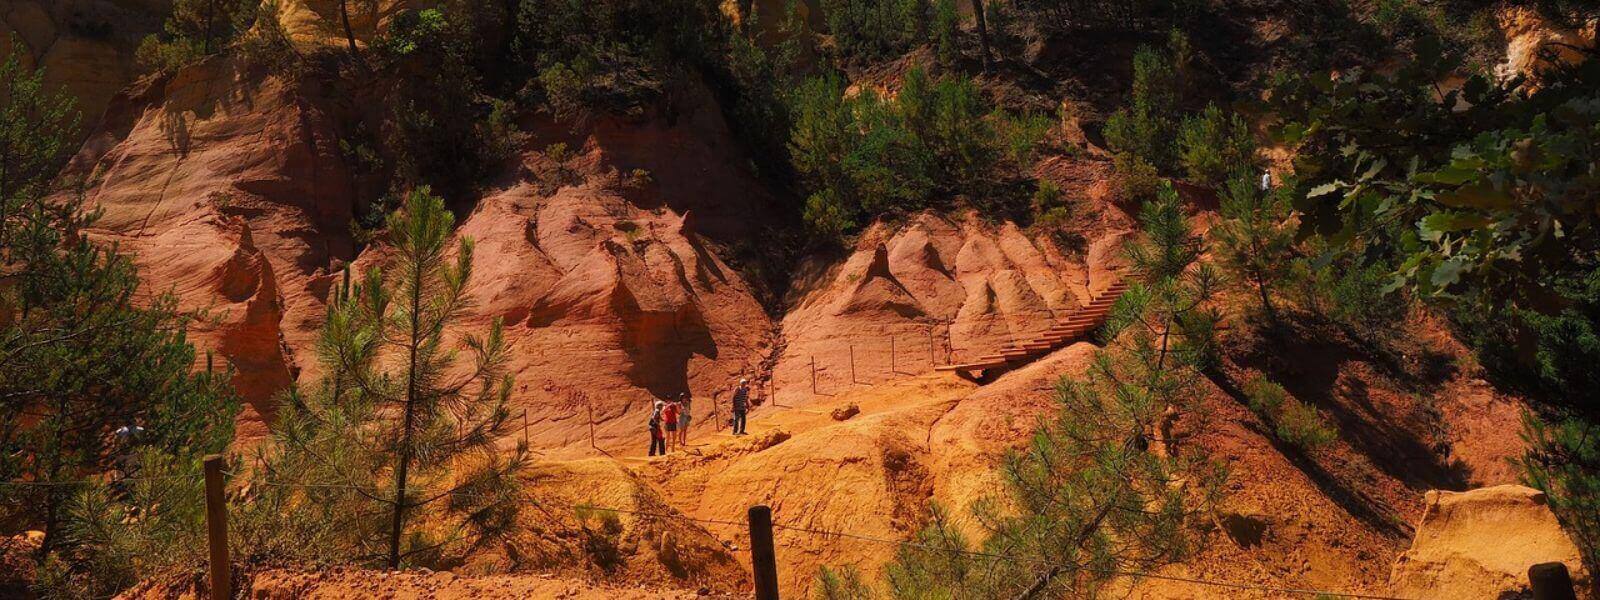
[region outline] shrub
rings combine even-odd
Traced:
[[[206,56],[223,50],[251,28],[263,3],[259,0],[175,0],[161,32],[147,36],[136,50],[135,58],[140,67],[148,71],[159,71],[175,69],[198,60]]]
[[[476,64],[486,56],[476,40],[486,33],[471,11],[429,9],[400,13],[383,37],[374,42],[371,63],[389,82],[385,112],[378,125],[379,145],[393,168],[392,188],[405,190],[427,185],[454,200],[472,192],[480,181],[493,174],[518,142],[514,124],[515,106],[484,93],[484,81]]]
[[[1387,264],[1375,262],[1367,264],[1347,264],[1338,270],[1325,294],[1329,302],[1329,317],[1358,337],[1369,342],[1381,342],[1391,337],[1406,315],[1407,300],[1399,291],[1388,289],[1393,280],[1393,269]]]
[[[568,119],[577,116],[586,104],[582,94],[585,86],[579,75],[563,63],[555,63],[539,72],[538,81],[544,92],[544,100],[550,110],[557,118]]]
[[[876,216],[919,210],[962,194],[987,208],[1008,205],[992,199],[1009,172],[999,169],[1001,156],[1011,152],[1027,155],[1026,140],[1035,136],[1037,127],[1001,111],[990,111],[972,80],[953,76],[932,81],[918,68],[908,72],[897,96],[888,99],[870,90],[845,99],[843,80],[834,75],[805,80],[792,96],[791,113],[794,119],[788,147],[793,164],[809,192],[804,214],[814,233],[833,235],[848,233]],[[1001,130],[1014,130],[1008,149]]]
[[[1050,117],[1042,113],[1032,112],[1013,114],[1001,111],[997,113],[995,121],[1004,151],[1004,156],[1018,167],[1024,169],[1031,167],[1034,160],[1055,123]]]
[[[1546,493],[1551,508],[1567,531],[1571,532],[1590,570],[1600,564],[1600,423],[1573,413],[1559,417],[1548,424],[1532,414],[1523,417],[1523,437],[1529,447],[1527,454],[1517,460],[1527,484]]]
[[[1163,182],[1155,167],[1142,157],[1130,152],[1121,152],[1114,156],[1113,164],[1115,183],[1125,200],[1136,203],[1150,200],[1156,196]]]
[[[1191,181],[1212,186],[1220,185],[1230,174],[1253,171],[1255,160],[1255,145],[1247,126],[1237,114],[1225,115],[1214,103],[1199,113],[1185,118],[1178,131],[1179,162]]]
[[[827,17],[829,29],[842,53],[847,57],[880,58],[898,54],[915,44],[924,41],[928,34],[931,14],[928,0],[823,0],[822,11]]]
[[[1319,449],[1337,439],[1337,431],[1327,423],[1316,409],[1291,397],[1282,386],[1261,376],[1257,376],[1245,382],[1243,389],[1250,409],[1274,427],[1273,431],[1279,439],[1308,451]]]
[[[1177,66],[1171,58],[1148,46],[1141,46],[1134,55],[1132,92],[1129,105],[1116,111],[1107,119],[1103,132],[1108,148],[1119,153],[1131,153],[1163,170],[1170,170],[1174,163],[1171,143],[1176,129],[1172,116],[1176,113],[1181,85]]]
[[[1031,206],[1033,214],[1036,220],[1058,211],[1065,211],[1066,207],[1064,202],[1065,194],[1054,181],[1047,179],[1040,179],[1032,199]]]
[[[510,47],[512,71],[521,71],[521,78],[511,78],[527,87],[521,91],[525,100],[542,98],[569,103],[557,114],[568,114],[575,99],[587,107],[616,112],[629,112],[649,105],[663,94],[668,80],[687,66],[716,63],[723,55],[728,30],[714,3],[701,0],[521,0],[515,5]],[[554,90],[547,86],[553,82],[561,86]]]
[[[1244,384],[1243,389],[1251,410],[1261,415],[1276,415],[1289,399],[1287,391],[1280,385],[1264,377],[1257,376],[1249,380]]]
[[[1296,401],[1289,401],[1278,414],[1275,431],[1279,438],[1306,450],[1315,450],[1337,439],[1337,431],[1327,423],[1316,409],[1306,404]]]
[[[1466,298],[1453,306],[1450,315],[1455,331],[1472,347],[1484,366],[1494,373],[1532,393],[1546,396],[1572,408],[1588,411],[1600,411],[1600,404],[1574,401],[1593,397],[1592,390],[1600,389],[1600,371],[1593,366],[1600,363],[1600,267],[1588,266],[1549,282],[1559,296],[1558,309],[1543,312],[1486,297]]]

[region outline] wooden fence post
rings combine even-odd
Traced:
[[[778,587],[772,527],[772,513],[770,507],[763,505],[757,505],[749,508],[747,512],[756,600],[779,600]]]
[[[890,339],[890,353],[891,357],[890,372],[892,374],[897,373],[896,348],[895,337],[891,332]]]
[[[851,378],[852,385],[858,383],[855,370],[854,353],[853,342],[849,344],[849,358]]]
[[[813,354],[810,358],[811,378],[811,387],[814,395],[818,393],[817,387],[816,370],[815,358]]]
[[[205,456],[203,461],[208,539],[209,545],[209,569],[212,600],[232,599],[227,529],[226,507],[224,503],[223,459],[221,455],[213,454]]]
[[[588,420],[589,435],[591,443],[591,448],[598,449],[595,433],[595,425],[592,398],[585,394],[583,397],[586,405]]]
[[[1528,573],[1534,600],[1576,600],[1574,586],[1565,564],[1558,562],[1548,562],[1531,566]]]

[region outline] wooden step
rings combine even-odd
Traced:
[[[985,360],[981,359],[976,361],[966,363],[943,365],[935,366],[935,371],[971,371],[982,370],[1005,366],[1009,363],[1004,360]]]

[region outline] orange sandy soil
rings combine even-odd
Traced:
[[[572,600],[629,600],[697,598],[701,597],[726,598],[731,596],[654,588],[599,585],[585,581],[540,575],[459,576],[449,572],[391,572],[334,568],[320,569],[265,569],[235,578],[236,592],[254,600],[337,600],[372,599],[395,600],[461,600],[479,598],[528,598]],[[118,596],[126,600],[202,600],[209,597],[198,581],[154,580]]]

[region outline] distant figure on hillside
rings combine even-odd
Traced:
[[[662,415],[661,419],[665,426],[667,452],[670,452],[672,448],[676,445],[678,436],[679,414],[681,407],[677,400],[668,401],[662,411]]]
[[[659,400],[655,401],[649,421],[649,426],[651,438],[649,452],[649,456],[665,455],[666,453],[664,433],[662,427],[662,412],[664,408],[664,403]]]
[[[750,403],[749,398],[749,381],[745,378],[741,378],[738,386],[733,395],[732,402],[733,417],[732,422],[733,435],[745,435],[747,416]]]
[[[687,436],[692,417],[692,412],[691,408],[692,396],[686,392],[680,395],[680,405],[678,431],[680,447],[687,445]]]

